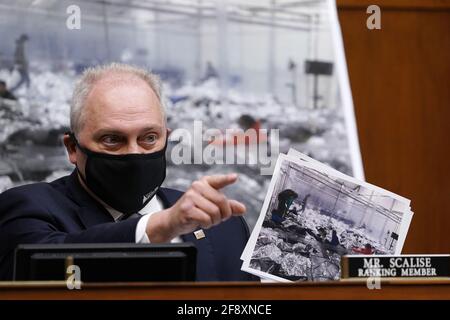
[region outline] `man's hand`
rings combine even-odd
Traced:
[[[245,205],[233,199],[229,199],[219,190],[233,183],[237,180],[237,174],[230,174],[226,175],[218,175],[206,176],[192,183],[190,187],[184,194],[172,207],[154,214],[149,218],[146,231],[151,243],[167,242],[178,236],[195,231],[199,227],[207,229],[218,224],[234,215],[243,215],[246,210]]]

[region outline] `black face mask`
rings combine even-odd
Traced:
[[[80,172],[79,168],[77,167],[79,173],[84,182],[91,191],[103,201],[113,208],[127,215],[135,213],[144,207],[154,196],[163,182],[166,176],[166,164],[165,153],[167,145],[167,140],[163,149],[159,151],[147,154],[132,154],[116,155],[94,152],[79,145],[73,133],[68,133],[79,149],[87,156],[85,168],[85,178]]]

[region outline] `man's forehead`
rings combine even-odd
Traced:
[[[123,75],[104,77],[97,81],[90,92],[86,100],[86,105],[84,119],[85,128],[87,127],[91,133],[101,130],[111,132],[115,130],[119,132],[142,131],[151,127],[157,130],[161,130],[165,127],[164,114],[158,97],[147,82],[135,76]]]
[[[115,89],[115,88],[127,86],[134,86],[143,90],[149,91],[156,95],[152,87],[143,79],[134,74],[121,72],[110,72],[112,73],[107,73],[103,75],[94,82],[92,86],[91,93],[94,91]]]
[[[157,95],[147,82],[135,76],[129,75],[114,75],[116,74],[99,79],[95,82],[86,100],[87,109],[92,109],[88,111],[99,111],[101,112],[106,111],[125,112],[130,112],[132,108],[141,107],[146,111],[162,111],[160,101]]]

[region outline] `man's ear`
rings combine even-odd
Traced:
[[[167,130],[167,137],[169,137],[173,130],[170,128],[165,129]]]
[[[76,165],[77,164],[76,151],[76,145],[72,138],[66,132],[63,137],[63,142],[68,153],[69,160],[72,164]]]

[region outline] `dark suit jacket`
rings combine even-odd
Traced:
[[[75,171],[70,175],[49,183],[37,183],[10,189],[0,195],[0,280],[12,280],[13,272],[14,251],[18,244],[71,243],[134,243],[136,227],[139,219],[131,219],[115,222],[107,210],[87,193],[79,182]],[[243,218],[239,217],[233,217],[227,221],[205,231],[206,237],[198,241],[192,233],[182,236],[183,241],[193,243],[197,249],[197,281],[237,281],[256,280],[251,275],[240,271],[241,262],[239,258],[249,236],[249,230]],[[172,206],[183,193],[172,189],[162,188],[157,193],[166,208]]]

